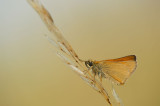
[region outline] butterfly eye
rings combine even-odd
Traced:
[[[88,65],[90,66],[93,66],[93,63],[91,62],[90,61]]]

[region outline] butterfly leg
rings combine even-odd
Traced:
[[[91,68],[91,67],[87,69],[89,70],[85,70],[83,71],[85,75],[87,73],[91,70]]]
[[[89,67],[88,70],[85,70],[84,73],[85,74],[89,72],[91,70],[93,74],[93,80],[95,83],[95,78],[97,73],[95,72],[97,71],[92,70],[92,67]]]
[[[93,73],[93,77],[94,79],[93,79],[95,82],[95,77],[96,75],[97,74]]]
[[[102,84],[102,73],[100,73],[100,81]]]

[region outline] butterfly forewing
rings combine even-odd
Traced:
[[[125,82],[134,71],[136,67],[136,56],[132,55],[124,57],[121,58],[108,60],[99,61],[95,62],[100,65],[102,72],[105,74],[106,78],[108,77],[118,84],[124,84]]]

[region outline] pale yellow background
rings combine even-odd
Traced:
[[[81,59],[93,59],[98,60],[122,57],[127,55],[134,54],[137,56],[138,65],[137,69],[124,86],[117,86],[116,89],[125,106],[160,106],[160,37],[160,0],[43,0],[43,2],[54,18],[56,24],[73,47]],[[37,14],[29,5],[25,0],[0,0],[0,106],[107,106],[107,104],[103,97],[100,95],[90,87],[74,73],[54,54],[52,46],[45,38],[43,35],[48,34],[48,31]]]

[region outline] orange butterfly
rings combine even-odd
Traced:
[[[112,80],[117,84],[119,84],[123,85],[125,82],[130,76],[134,71],[136,68],[136,56],[134,55],[128,55],[130,56],[121,57],[121,58],[106,60],[98,61],[94,61],[88,60],[90,61],[85,61],[86,68],[87,66],[89,70],[91,69],[94,75],[94,79],[95,77],[95,75],[99,75],[101,82],[102,80],[102,78],[108,78]]]

